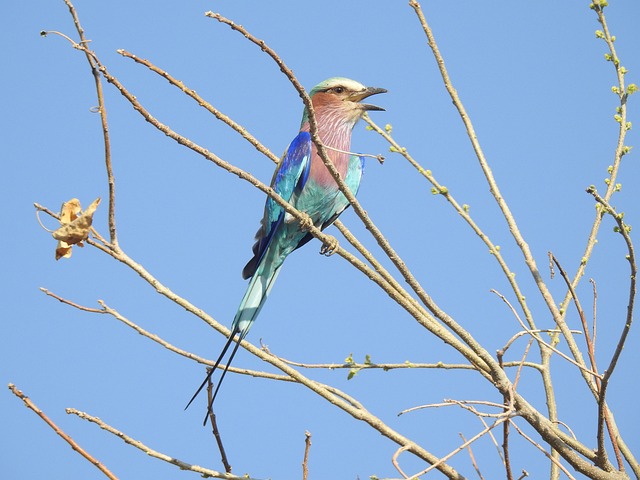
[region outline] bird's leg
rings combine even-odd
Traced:
[[[321,248],[319,253],[322,255],[329,256],[333,255],[339,246],[339,241],[334,237],[329,237],[326,242],[324,242]]]

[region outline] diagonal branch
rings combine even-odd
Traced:
[[[164,454],[153,449],[140,441],[136,440],[99,419],[99,418],[77,410],[72,408],[66,408],[67,414],[72,414],[97,425],[102,429],[114,435],[119,438],[124,442],[142,451],[147,455],[177,466],[182,470],[192,471],[198,473],[204,478],[218,478],[228,480],[258,480],[254,478],[245,475],[240,477],[232,474],[209,469],[188,463],[171,456]]]
[[[97,468],[108,478],[112,480],[118,480],[118,478],[105,466],[85,450],[67,434],[63,431],[41,410],[20,390],[15,385],[10,383],[8,386],[12,393],[23,401],[26,407],[33,411],[65,441],[70,445],[73,450],[77,452]]]

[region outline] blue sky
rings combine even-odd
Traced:
[[[191,463],[222,470],[210,431],[201,427],[204,399],[186,412],[182,409],[201,380],[205,369],[162,348],[108,316],[80,312],[43,295],[40,286],[87,307],[101,299],[138,324],[178,346],[214,359],[225,339],[202,322],[158,295],[134,273],[93,248],[75,249],[72,258],[54,261],[55,242],[35,221],[34,201],[57,210],[62,202],[76,196],[85,205],[102,196],[94,225],[106,236],[107,189],[99,115],[90,112],[97,100],[84,55],[58,36],[40,37],[41,29],[77,36],[63,1],[10,2],[4,8],[4,73],[0,78],[2,154],[6,167],[0,181],[3,210],[2,339],[0,380],[17,384],[64,430],[122,478],[178,478],[176,467],[151,459],[94,426],[63,413],[67,406],[87,411],[157,450]],[[371,113],[377,124],[392,123],[394,136],[453,193],[500,248],[522,286],[539,326],[550,327],[552,322],[490,193],[461,123],[447,95],[415,14],[406,2],[367,1],[307,3],[230,1],[75,2],[87,36],[101,60],[159,120],[267,183],[274,165],[165,81],[116,53],[120,47],[163,67],[244,126],[278,155],[297,133],[303,106],[294,89],[265,54],[227,27],[203,15],[214,10],[244,26],[275,49],[307,88],[336,74],[390,90],[374,101],[388,111]],[[578,266],[594,213],[594,200],[583,191],[592,183],[602,191],[616,143],[614,69],[604,60],[605,44],[593,35],[600,28],[587,2],[522,3],[424,2],[425,13],[493,171],[558,303],[566,292],[559,277],[549,280],[547,252],[552,250],[570,273]],[[105,84],[117,193],[117,220],[121,247],[162,282],[228,326],[246,286],[239,273],[249,257],[264,203],[263,193],[178,145],[146,123],[113,87]],[[359,124],[354,131],[353,150],[386,155],[384,166],[369,159],[358,199],[434,300],[494,353],[520,328],[492,289],[513,295],[491,254],[453,210],[401,157],[390,154],[385,141]],[[248,340],[288,359],[309,363],[341,362],[351,353],[360,362],[368,353],[374,362],[460,362],[462,358],[424,330],[380,290],[339,257],[320,257],[316,240],[290,257]],[[235,473],[275,479],[299,478],[306,430],[312,432],[311,478],[398,477],[389,460],[397,447],[328,405],[302,387],[229,374],[216,403],[221,432]],[[403,409],[451,398],[502,401],[483,381],[469,372],[424,370],[366,371],[347,381],[347,370],[306,372],[359,398],[369,410],[434,453],[444,455],[483,427],[468,414],[452,407],[396,416]],[[2,438],[0,465],[6,478],[69,478],[105,478],[75,453],[5,388],[0,397]],[[628,272],[623,242],[607,218],[579,293],[590,316],[592,304],[590,277],[598,284],[598,361],[604,369],[618,339],[626,311]],[[609,389],[609,401],[630,448],[640,454],[640,418],[636,405],[640,337],[633,329]],[[557,356],[553,362],[561,419],[595,447],[595,405],[576,372]],[[617,1],[605,12],[629,83],[640,83],[639,2]],[[623,162],[619,180],[623,187],[612,201],[632,226],[638,224],[640,167],[634,150]],[[514,437],[513,466],[538,478],[547,473],[547,462]],[[504,475],[493,445],[485,438],[473,447],[485,479]],[[539,409],[545,407],[537,375],[526,373],[519,386]],[[341,219],[377,254],[375,243],[350,210]],[[236,357],[235,366],[272,371],[242,349]],[[451,463],[465,475],[475,477],[467,455],[462,453]],[[638,99],[629,100],[629,120],[638,124]],[[400,461],[407,471],[418,471],[423,465],[405,456]],[[637,128],[628,134],[628,145],[639,145]],[[572,308],[567,320],[574,329],[579,324]],[[525,343],[519,343],[512,359],[519,359]],[[42,216],[51,230],[56,223]]]

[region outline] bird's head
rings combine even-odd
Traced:
[[[383,111],[383,108],[370,104],[360,102],[371,95],[388,92],[386,89],[374,87],[367,87],[354,80],[342,77],[333,77],[316,85],[309,93],[316,115],[321,117],[327,114],[331,114],[341,117],[344,121],[354,124],[366,111]],[[308,113],[306,107],[303,118],[302,124],[308,122]]]

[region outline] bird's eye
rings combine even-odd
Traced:
[[[342,94],[345,90],[345,88],[341,86],[338,86],[333,88],[333,91],[338,94]]]

